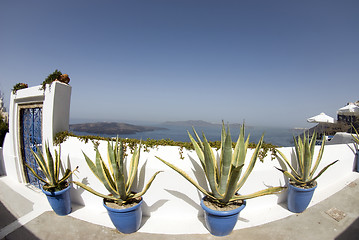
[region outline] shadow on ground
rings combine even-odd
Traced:
[[[0,240],[10,240],[14,239],[19,240],[17,239],[35,240],[39,239],[25,227],[23,226],[8,234]],[[18,220],[17,219],[0,201],[0,226],[1,232],[3,231],[5,227],[14,222]]]
[[[354,240],[359,239],[359,218],[357,218],[350,226],[337,237],[334,239],[339,240]]]

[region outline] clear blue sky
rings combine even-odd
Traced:
[[[24,82],[32,86],[40,85],[47,75],[58,69],[70,75],[72,88],[71,111],[71,122],[77,119],[110,120],[129,122],[138,121],[195,120],[241,122],[244,118],[249,125],[308,126],[306,119],[323,111],[334,118],[337,110],[348,102],[359,100],[359,0],[281,1],[204,1],[187,0],[149,1],[33,1],[1,0],[0,5],[0,90],[5,93],[5,100],[8,105],[11,88],[18,82]]]

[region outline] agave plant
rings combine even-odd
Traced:
[[[196,141],[188,131],[188,134],[191,141],[197,154],[210,187],[211,192],[207,191],[182,170],[170,163],[158,157],[157,158],[184,177],[200,191],[215,202],[221,205],[227,205],[231,202],[238,200],[243,200],[280,192],[284,187],[273,187],[247,195],[238,195],[237,192],[239,191],[246,181],[253,169],[263,142],[263,134],[257,145],[250,162],[243,176],[241,176],[242,168],[243,168],[246,156],[249,142],[249,134],[245,141],[244,125],[242,125],[240,133],[234,149],[232,149],[232,142],[229,127],[227,127],[227,133],[224,124],[222,125],[221,140],[221,152],[219,162],[217,160],[211,147],[203,132],[203,141],[202,141],[193,127],[193,131],[198,143]]]
[[[135,193],[131,191],[132,186],[137,173],[140,155],[141,145],[135,148],[131,160],[128,173],[126,172],[126,168],[124,162],[125,157],[124,156],[125,150],[122,142],[117,138],[115,144],[108,142],[108,163],[109,167],[107,167],[101,156],[97,147],[95,145],[96,155],[96,159],[95,163],[83,152],[86,161],[89,167],[96,177],[104,184],[105,188],[109,191],[110,195],[101,194],[81,182],[74,181],[75,184],[94,194],[107,200],[112,201],[120,205],[122,205],[140,197],[147,191],[155,178],[161,171],[155,173],[141,192]]]
[[[359,144],[359,134],[355,127],[354,127],[352,123],[352,128],[353,128],[355,132],[355,136],[353,133],[352,136],[352,137],[354,141],[358,146]]]
[[[47,161],[45,159],[43,155],[41,150],[37,147],[37,154],[31,148],[31,151],[39,167],[44,175],[46,179],[40,177],[26,162],[25,164],[28,169],[41,181],[45,183],[43,187],[44,190],[53,192],[54,191],[59,191],[67,187],[67,180],[77,168],[73,172],[69,169],[66,170],[61,179],[59,178],[60,174],[60,168],[62,164],[60,155],[61,151],[61,146],[59,152],[59,154],[55,149],[55,162],[49,148],[48,143],[45,143],[45,149]]]
[[[335,164],[338,160],[331,163],[325,167],[315,176],[314,175],[318,167],[323,155],[325,143],[325,136],[323,135],[322,143],[316,160],[312,168],[316,139],[318,135],[314,132],[311,139],[310,139],[309,135],[304,134],[303,141],[299,135],[298,140],[294,137],[297,170],[293,167],[285,156],[281,151],[277,150],[280,155],[284,161],[289,167],[292,173],[282,169],[277,169],[284,173],[284,175],[294,182],[298,186],[304,187],[307,186],[313,186],[315,180],[325,172],[331,165]]]

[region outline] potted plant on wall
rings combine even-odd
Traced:
[[[62,72],[57,69],[53,72],[54,73],[49,74],[42,83],[42,87],[40,89],[44,90],[46,89],[46,85],[49,84],[51,87],[52,82],[57,81],[67,84],[70,82],[70,78],[69,78],[68,74],[62,74]]]
[[[14,85],[12,89],[12,93],[15,94],[16,94],[17,91],[21,89],[28,88],[28,84],[22,83],[18,83]]]
[[[41,181],[46,184],[42,188],[43,193],[46,195],[49,202],[51,206],[55,213],[62,216],[70,213],[71,211],[70,184],[67,181],[68,179],[77,168],[73,172],[68,168],[60,179],[60,169],[62,165],[60,156],[61,150],[61,146],[58,154],[55,149],[55,162],[49,148],[48,143],[45,143],[46,161],[40,149],[38,147],[36,153],[32,150],[31,150],[34,157],[40,169],[46,178],[46,179],[41,177],[27,164],[25,164],[28,169]]]
[[[182,170],[168,162],[158,157],[157,158],[184,177],[200,191],[206,196],[201,199],[201,205],[205,213],[205,219],[206,225],[211,234],[218,236],[224,236],[231,233],[238,219],[239,213],[246,205],[246,199],[253,198],[269,194],[277,193],[281,191],[284,187],[273,187],[247,195],[241,195],[237,194],[246,181],[253,169],[259,152],[263,142],[263,135],[258,143],[250,162],[243,176],[241,176],[242,169],[245,161],[249,140],[249,136],[245,141],[244,130],[244,125],[243,125],[233,152],[231,138],[229,128],[227,128],[227,133],[223,123],[221,135],[221,150],[219,162],[216,160],[214,153],[203,133],[203,142],[193,127],[193,130],[198,142],[196,142],[189,132],[188,134],[200,161],[205,175],[208,181],[211,191],[207,191]]]
[[[287,202],[289,210],[295,213],[299,213],[304,211],[306,209],[310,202],[317,186],[317,182],[316,181],[331,165],[335,164],[338,160],[331,163],[325,167],[315,176],[314,175],[318,167],[323,155],[325,143],[325,136],[323,135],[322,143],[316,160],[313,167],[313,160],[315,148],[316,137],[316,133],[314,132],[311,139],[310,139],[309,135],[304,134],[303,139],[299,136],[297,141],[294,137],[296,159],[295,157],[296,168],[290,164],[288,160],[282,152],[278,150],[277,151],[291,171],[291,174],[288,170],[279,169],[285,176],[289,178],[288,191],[288,195]]]
[[[107,210],[111,220],[115,226],[117,230],[123,233],[132,233],[137,231],[140,227],[142,216],[141,204],[143,203],[142,195],[146,193],[155,178],[161,171],[155,173],[141,192],[136,193],[131,190],[132,186],[137,173],[140,155],[141,143],[139,148],[135,147],[131,160],[128,173],[126,171],[126,167],[124,162],[125,158],[125,152],[123,144],[117,137],[115,144],[108,142],[108,159],[109,167],[107,167],[100,154],[97,146],[95,144],[96,156],[95,164],[85,153],[83,153],[86,161],[93,174],[104,184],[105,188],[109,191],[109,195],[102,194],[94,190],[81,182],[74,181],[74,183],[86,190],[98,196],[103,198],[103,205]]]

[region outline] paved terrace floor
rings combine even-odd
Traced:
[[[190,234],[174,235],[162,234],[136,233],[127,235],[120,233],[113,228],[109,228],[83,221],[70,216],[58,216],[48,209],[48,204],[45,198],[40,199],[34,195],[37,201],[31,196],[24,197],[11,188],[11,181],[6,177],[0,177],[0,239],[24,239],[28,240],[37,239],[129,239],[135,240],[140,239],[152,240],[171,239],[175,240],[190,239],[266,239],[285,240],[308,239],[327,239],[350,240],[359,239],[359,178],[347,184],[344,188],[335,194],[319,203],[309,208],[304,212],[300,214],[294,214],[286,218],[258,226],[236,230],[226,237],[215,237],[209,234]],[[240,220],[237,224],[241,224]]]

